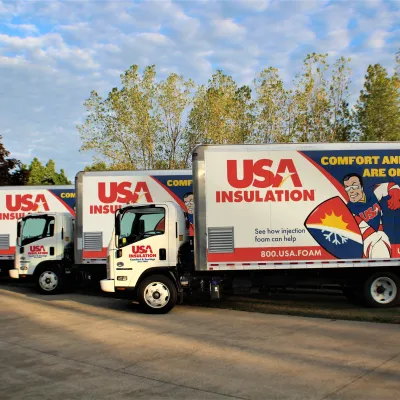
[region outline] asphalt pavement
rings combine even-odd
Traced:
[[[153,316],[140,313],[136,305],[126,300],[74,293],[55,296],[41,296],[31,287],[0,286],[0,399],[179,399],[378,399],[398,399],[400,395],[400,325],[272,315],[178,305],[170,314]]]

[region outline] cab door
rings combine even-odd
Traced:
[[[152,206],[136,206],[131,208],[125,209],[120,218],[118,233],[118,250],[116,251],[115,266],[115,287],[135,287],[138,279],[144,271],[151,269],[155,269],[169,266],[169,254],[168,250],[169,246],[168,217],[166,206]]]
[[[39,264],[44,261],[53,260],[57,258],[57,239],[54,238],[55,226],[55,220],[54,216],[48,215],[33,215],[24,218],[19,228],[18,249],[16,261],[16,268],[21,267],[21,273],[31,275]]]

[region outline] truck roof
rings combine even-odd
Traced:
[[[264,150],[276,151],[317,150],[369,150],[400,149],[400,141],[380,142],[376,141],[374,142],[348,142],[326,143],[288,143],[266,144],[234,144],[230,145],[222,144],[200,144],[195,147],[192,152],[195,153],[206,150],[215,151],[229,151],[236,152]]]
[[[74,189],[76,185],[70,184],[72,185],[41,185],[35,186],[31,185],[11,186],[0,186],[0,190],[8,190],[6,191],[14,190],[12,191],[18,190],[27,191],[27,192],[35,190],[49,190],[58,189],[62,190],[69,189]]]
[[[76,181],[79,176],[85,175],[94,176],[141,176],[145,175],[148,176],[153,175],[151,176],[160,175],[192,175],[192,169],[183,169],[179,170],[175,169],[173,170],[144,170],[122,171],[79,171],[76,175]]]
[[[37,212],[27,213],[24,217],[24,218],[29,217],[38,217],[46,215],[52,216],[59,215],[67,215],[72,217],[70,213],[66,212],[48,212],[44,211],[46,212]]]

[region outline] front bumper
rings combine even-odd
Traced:
[[[107,292],[111,292],[111,293],[115,292],[115,283],[114,279],[106,279],[100,281],[100,284],[102,291]]]

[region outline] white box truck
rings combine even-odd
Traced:
[[[10,277],[15,278],[34,279],[39,290],[46,294],[53,294],[62,291],[68,278],[77,278],[86,282],[97,282],[106,276],[106,267],[107,249],[113,228],[114,212],[127,203],[141,203],[160,201],[174,201],[186,210],[184,201],[192,196],[192,170],[155,170],[153,171],[117,171],[95,172],[79,172],[75,178],[76,198],[76,219],[66,213],[42,212],[26,216],[19,221],[18,242],[14,269],[10,270]]]
[[[17,225],[17,220],[30,213],[37,212],[64,212],[75,216],[75,189],[74,185],[56,185],[54,186],[0,186],[0,273],[8,275],[8,271],[13,267],[16,247]]]
[[[115,227],[108,251],[108,277],[100,282],[104,292],[130,292],[147,311],[157,313],[169,312],[182,297],[183,288],[210,287],[214,297],[224,288],[244,281],[248,287],[266,289],[275,287],[339,285],[347,296],[365,301],[369,306],[388,307],[399,303],[400,245],[400,143],[386,143],[247,145],[200,145],[193,152],[194,227],[194,247],[192,252],[184,215],[174,202],[156,202],[144,205],[127,205],[116,212]],[[160,229],[161,220],[166,222]]]

